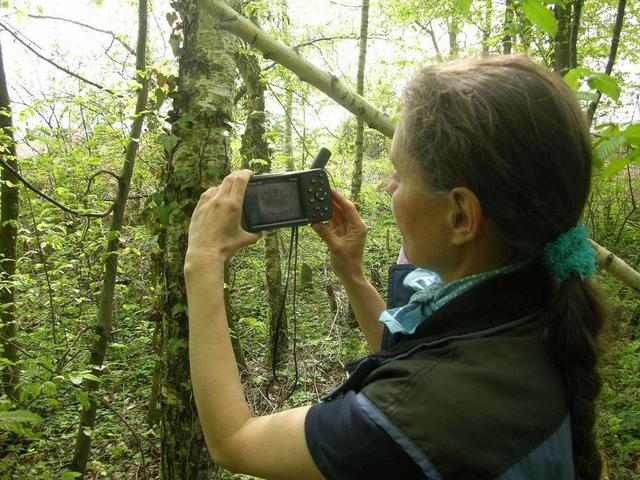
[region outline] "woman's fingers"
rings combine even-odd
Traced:
[[[252,171],[247,169],[243,169],[232,173],[234,182],[230,191],[230,195],[233,200],[238,200],[242,202],[246,191],[247,185],[253,173]]]
[[[363,224],[362,220],[354,204],[345,197],[335,189],[332,189],[332,199],[335,203],[333,205],[338,207],[337,210],[340,216],[344,218],[348,222],[356,224]]]
[[[333,237],[334,235],[331,229],[325,224],[318,223],[316,224],[311,224],[311,227],[318,235],[323,240],[329,245],[333,243]]]

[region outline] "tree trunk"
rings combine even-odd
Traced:
[[[512,54],[513,36],[514,9],[513,0],[505,0],[505,7],[503,32],[503,37],[502,41],[503,47],[503,54]]]
[[[210,462],[199,423],[191,386],[189,369],[187,300],[183,272],[184,257],[186,252],[188,227],[191,215],[201,193],[210,186],[219,184],[224,176],[229,173],[229,139],[236,72],[234,58],[238,43],[236,39],[215,27],[215,19],[210,16],[200,0],[175,0],[172,4],[181,18],[183,43],[179,55],[178,91],[175,95],[170,119],[177,144],[167,155],[162,181],[163,189],[158,195],[162,199],[163,221],[159,238],[162,255],[162,289],[164,293],[161,338],[162,361],[160,438],[161,450],[161,479],[166,480],[193,480],[206,478]]]
[[[456,58],[459,53],[459,49],[458,38],[459,28],[458,19],[453,15],[450,20],[448,28],[449,40],[449,58]]]
[[[558,28],[554,40],[554,70],[564,76],[571,67],[570,35],[572,23],[572,4],[568,2],[565,4],[555,4],[554,9],[554,14],[558,24]]]
[[[570,68],[576,68],[578,63],[577,60],[577,40],[580,26],[581,14],[584,0],[573,0],[573,9],[571,19],[571,23],[569,43],[570,53]]]
[[[265,109],[265,88],[261,80],[261,70],[257,58],[251,54],[236,55],[236,62],[244,83],[247,89],[246,104],[247,113],[245,131],[242,136],[240,153],[242,158],[256,174],[266,173],[271,170],[271,161],[272,153],[268,143],[264,136],[266,132],[265,125],[266,120]],[[282,282],[282,273],[278,230],[264,233],[265,251],[265,268],[270,316],[269,326],[272,348],[268,357],[268,362],[271,367],[277,367],[286,354],[288,339],[286,310],[280,311],[283,307],[284,288]]]
[[[619,0],[617,10],[610,49],[607,64],[605,68],[605,73],[609,75],[612,73],[613,67],[617,56],[617,52],[619,44],[620,36],[623,24],[624,14],[626,6],[626,0]],[[587,120],[590,127],[592,123],[595,113],[601,97],[601,92],[597,91],[597,99],[590,103],[587,112]]]
[[[0,227],[0,331],[3,350],[2,356],[10,363],[3,368],[2,381],[6,395],[11,401],[16,402],[19,398],[19,391],[20,371],[18,363],[17,333],[18,329],[16,319],[14,278],[16,266],[17,252],[17,230],[19,206],[19,193],[18,186],[19,182],[14,173],[3,167],[1,177],[0,193],[1,201]],[[0,157],[15,170],[17,170],[16,148],[13,137],[12,114],[5,73],[1,47],[0,48],[0,131],[1,136],[0,143],[4,146],[4,150],[0,153]]]
[[[123,168],[119,177],[117,196],[114,205],[108,238],[103,280],[98,314],[95,329],[95,339],[92,345],[89,365],[94,366],[92,372],[94,376],[100,377],[112,328],[112,317],[117,269],[120,231],[123,225],[124,214],[144,119],[143,112],[146,108],[148,89],[148,80],[142,73],[146,68],[145,54],[147,27],[147,0],[138,0],[138,18],[139,22],[136,55],[136,78],[140,85],[137,95],[135,114],[130,133]],[[97,403],[90,395],[89,400],[89,408],[82,410],[71,469],[84,475],[91,445],[91,431],[95,423]],[[97,390],[98,382],[94,380],[85,380],[85,390],[92,394]]]
[[[353,174],[352,176],[351,197],[352,201],[359,209],[359,200],[362,184],[363,151],[364,137],[364,122],[361,117],[357,117],[356,124],[355,154]],[[360,46],[358,64],[356,93],[360,96],[364,98],[364,80],[368,34],[369,4],[369,0],[362,0],[361,15],[360,40]]]
[[[491,36],[492,25],[493,5],[493,0],[485,0],[485,5],[484,18],[482,32],[482,56],[485,57],[489,55],[489,44]]]
[[[284,138],[286,162],[286,168],[289,172],[295,170],[294,161],[292,130],[293,100],[292,83],[288,78],[285,82],[285,121]]]
[[[394,127],[391,121],[387,116],[361,97],[353,92],[334,75],[322,70],[300,56],[294,50],[279,42],[220,0],[207,0],[202,5],[205,10],[217,18],[216,27],[226,30],[261,51],[265,57],[273,60],[295,73],[302,80],[316,87],[356,116],[361,117],[369,127],[379,131],[389,138],[393,136]]]

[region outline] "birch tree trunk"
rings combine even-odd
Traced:
[[[202,0],[177,0],[172,3],[180,17],[182,44],[179,55],[178,91],[174,98],[170,119],[175,146],[168,153],[162,179],[164,189],[158,194],[162,200],[162,228],[159,239],[162,256],[162,290],[164,294],[162,312],[160,410],[161,476],[162,480],[193,480],[206,478],[211,464],[199,423],[191,386],[188,358],[188,330],[187,301],[183,272],[189,221],[200,195],[206,188],[218,184],[229,171],[229,142],[236,71],[234,57],[238,43],[234,37],[216,28],[216,22],[204,8]]]
[[[352,176],[351,197],[353,203],[359,208],[359,200],[362,184],[363,153],[364,135],[364,122],[361,117],[357,117],[356,130],[354,167]],[[368,34],[369,6],[369,0],[362,0],[361,15],[360,39],[356,93],[360,96],[364,98],[364,80]]]
[[[14,278],[16,266],[17,252],[16,244],[17,238],[17,227],[19,208],[19,192],[18,187],[19,181],[12,172],[3,167],[0,182],[1,209],[0,218],[0,326],[1,342],[3,349],[2,356],[10,362],[3,368],[1,380],[4,387],[4,391],[9,399],[14,402],[18,401],[19,393],[20,370],[17,362],[18,358],[17,337],[18,329],[16,317]],[[13,137],[12,114],[5,73],[1,47],[0,49],[0,143],[3,147],[0,157],[15,170],[17,170],[16,148]]]
[[[147,0],[138,0],[138,34],[136,54],[136,79],[140,86],[137,93],[137,100],[134,119],[131,128],[123,168],[119,177],[117,196],[114,204],[107,244],[103,281],[95,330],[96,335],[91,350],[89,364],[93,366],[92,372],[95,377],[100,377],[112,328],[112,318],[119,249],[120,245],[119,237],[124,218],[124,214],[144,119],[148,93],[148,82],[144,73],[146,66],[147,4]],[[71,470],[84,475],[91,445],[91,432],[95,423],[97,404],[94,398],[89,396],[89,408],[82,410]],[[99,383],[94,380],[84,380],[85,390],[92,394],[97,390]]]

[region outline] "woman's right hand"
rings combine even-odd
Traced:
[[[348,200],[336,190],[332,188],[333,214],[330,227],[325,224],[316,224],[310,225],[314,230],[325,242],[329,249],[332,268],[341,281],[345,281],[351,278],[363,276],[363,258],[366,235],[368,228],[364,223],[353,203]]]

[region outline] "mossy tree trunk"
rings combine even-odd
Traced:
[[[17,334],[18,328],[16,319],[14,278],[16,266],[17,250],[17,227],[19,207],[19,194],[18,185],[19,181],[9,169],[2,168],[1,180],[0,249],[0,331],[3,350],[2,356],[9,362],[2,371],[2,383],[7,397],[14,402],[18,401],[20,372],[18,361]],[[0,143],[3,147],[0,156],[13,170],[17,170],[16,150],[13,137],[12,116],[1,48],[0,49]]]
[[[553,41],[554,49],[554,70],[564,76],[571,67],[571,54],[570,41],[572,25],[572,2],[556,3],[554,9],[554,14],[558,23],[558,29]]]
[[[237,54],[236,59],[237,65],[247,91],[246,100],[246,120],[245,131],[242,136],[240,152],[243,164],[250,168],[257,174],[266,173],[271,170],[272,153],[266,138],[265,89],[258,60],[254,54]],[[287,347],[288,336],[286,311],[282,309],[284,290],[282,280],[282,272],[278,230],[264,231],[265,253],[265,270],[270,314],[269,327],[271,342],[273,347],[277,346],[277,351],[271,347],[268,357],[268,363],[272,366],[278,366],[284,358]]]
[[[179,51],[179,76],[170,119],[172,126],[170,146],[163,175],[163,188],[157,196],[160,231],[163,303],[162,308],[161,349],[161,434],[161,479],[166,480],[191,480],[207,478],[211,465],[198,419],[190,381],[188,354],[188,328],[187,301],[183,272],[190,218],[201,193],[210,186],[218,184],[230,170],[229,142],[236,71],[234,57],[239,42],[231,35],[216,28],[217,21],[205,11],[201,0],[175,0],[172,4],[180,18],[181,32],[174,31],[173,36],[178,41],[182,36],[182,45]],[[236,359],[239,353],[236,341]]]

